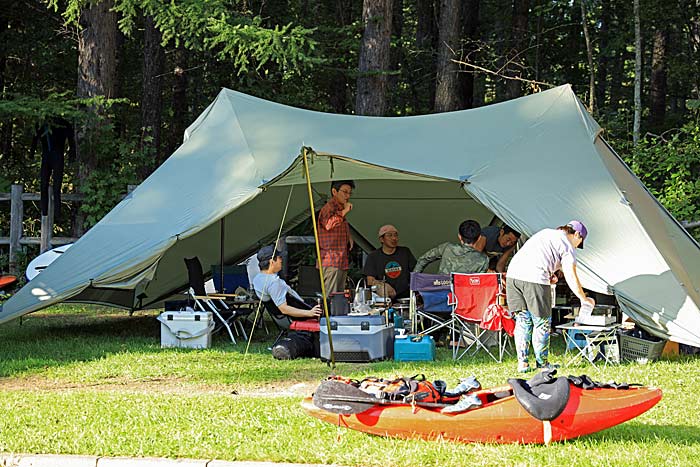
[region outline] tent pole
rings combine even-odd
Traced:
[[[220,272],[220,283],[221,293],[234,293],[231,291],[226,291],[224,285],[224,258],[225,228],[224,217],[222,217],[220,221],[220,269],[219,274]]]
[[[323,303],[323,309],[326,320],[327,329],[331,361],[331,368],[335,369],[334,349],[333,348],[331,327],[328,304],[321,258],[318,231],[316,221],[315,210],[312,193],[310,177],[307,156],[308,147],[302,147],[302,153],[308,194],[314,234],[316,251]]]

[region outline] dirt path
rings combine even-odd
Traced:
[[[311,394],[318,383],[317,381],[299,382],[287,382],[283,384],[269,384],[253,387],[240,387],[235,385],[191,383],[177,378],[157,378],[145,380],[133,380],[113,378],[98,382],[80,383],[57,381],[38,376],[30,376],[19,378],[0,378],[0,391],[50,391],[54,392],[89,391],[95,391],[136,393],[189,394],[207,394],[236,395],[248,397],[297,397]]]

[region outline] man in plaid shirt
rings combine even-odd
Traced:
[[[356,185],[352,180],[332,181],[331,188],[331,198],[321,210],[318,219],[318,225],[319,245],[325,286],[327,294],[344,291],[349,265],[349,251],[354,245],[346,217],[353,207],[349,200]]]

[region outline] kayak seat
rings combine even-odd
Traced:
[[[532,386],[532,388],[526,380],[516,378],[508,379],[508,382],[513,389],[514,395],[516,399],[528,413],[538,420],[545,421],[550,421],[555,419],[562,413],[568,402],[570,394],[570,386],[567,378],[560,377],[548,382]]]

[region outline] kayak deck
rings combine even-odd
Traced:
[[[543,443],[550,440],[545,434],[547,423],[536,419],[526,412],[514,396],[495,398],[495,394],[510,390],[509,386],[475,392],[485,404],[481,407],[457,414],[442,414],[438,408],[415,407],[408,404],[376,405],[363,412],[350,415],[335,414],[316,407],[310,397],[304,399],[302,406],[310,415],[326,422],[375,435],[433,440],[444,439],[462,442],[523,443]],[[570,397],[563,412],[551,422],[551,441],[561,441],[600,431],[627,421],[647,411],[661,400],[661,389],[644,387],[622,390],[601,388],[585,390],[572,385]]]

